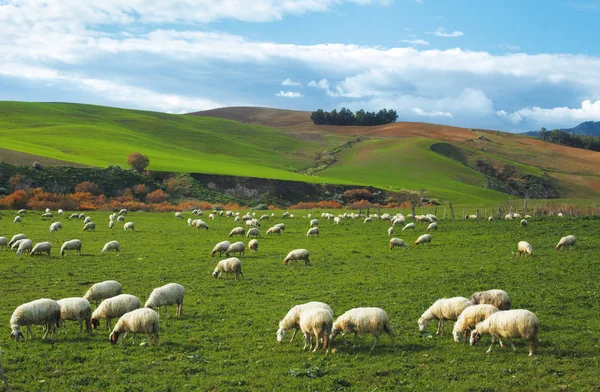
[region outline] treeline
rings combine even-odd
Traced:
[[[394,110],[383,109],[376,113],[360,110],[355,113],[348,109],[343,108],[338,112],[335,108],[332,112],[327,112],[319,109],[311,114],[311,119],[315,125],[330,125],[353,126],[370,126],[381,125],[395,122],[398,117],[397,112]]]
[[[552,143],[576,148],[580,148],[595,151],[600,151],[600,138],[594,136],[584,135],[578,135],[556,129],[556,130],[549,131],[544,128],[542,128],[539,133],[539,138]]]

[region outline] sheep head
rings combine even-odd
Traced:
[[[120,333],[118,332],[112,332],[109,337],[109,340],[111,344],[116,344],[119,338]]]
[[[17,342],[19,342],[20,339],[23,335],[19,329],[15,329],[10,335],[10,339],[14,339]]]

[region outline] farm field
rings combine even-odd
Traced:
[[[136,232],[124,231],[121,223],[108,230],[108,212],[87,212],[97,224],[96,232],[82,232],[83,221],[67,220],[69,213],[44,222],[39,211],[29,211],[20,224],[12,224],[15,211],[0,211],[0,237],[23,233],[35,242],[52,241],[52,256],[20,257],[0,248],[1,295],[0,300],[0,325],[4,335],[0,362],[13,391],[56,390],[177,391],[196,390],[319,390],[380,391],[413,390],[503,391],[516,390],[598,390],[600,311],[600,220],[596,218],[531,218],[527,227],[521,228],[518,221],[441,220],[430,245],[389,250],[388,222],[380,221],[365,224],[360,220],[343,220],[338,226],[320,217],[321,211],[294,211],[294,219],[281,219],[282,211],[273,211],[276,217],[262,223],[258,254],[248,250],[241,258],[244,277],[237,281],[226,275],[215,281],[211,274],[216,264],[209,254],[216,242],[227,240],[229,231],[240,224],[221,216],[212,221],[204,214],[209,230],[191,229],[185,221],[192,213],[183,213],[185,220],[177,220],[172,213],[130,213],[125,220],[135,222]],[[42,328],[33,326],[34,339],[17,343],[8,340],[10,315],[18,305],[43,297],[55,299],[83,295],[93,283],[114,278],[122,284],[124,293],[134,294],[145,302],[153,288],[175,281],[186,288],[182,317],[161,313],[159,346],[139,345],[147,338],[138,334],[136,346],[129,335],[124,344],[110,345],[104,324],[90,336],[77,334],[76,323],[68,321],[68,333],[55,336],[55,344],[41,340]],[[540,343],[532,358],[527,356],[527,342],[516,338],[517,354],[509,346],[484,354],[492,338],[486,336],[474,347],[452,341],[453,322],[446,322],[446,336],[435,336],[435,321],[420,334],[416,319],[438,298],[470,295],[474,292],[495,288],[508,291],[514,307],[532,310],[540,320]],[[396,345],[384,334],[372,353],[372,335],[359,335],[357,347],[345,346],[340,336],[332,343],[337,352],[303,352],[301,334],[292,342],[277,343],[275,334],[279,321],[292,306],[310,301],[327,302],[338,316],[350,308],[376,306],[387,311],[396,334]],[[311,251],[311,267],[300,263],[285,266],[282,262],[288,251],[302,247]],[[76,237],[83,242],[82,255],[59,256],[60,244]],[[417,230],[401,232],[397,226],[395,236],[411,244],[428,227],[417,223]],[[576,247],[558,252],[554,248],[561,237],[570,234],[579,238]],[[515,256],[516,243],[524,239],[533,245],[534,258]],[[306,238],[310,212],[320,220],[320,238]],[[121,255],[100,253],[103,245],[111,239],[121,242]],[[265,236],[266,229],[276,223],[285,223],[286,229],[281,236]],[[62,221],[63,230],[53,234],[47,230],[52,221]]]

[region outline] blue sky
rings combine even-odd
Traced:
[[[95,5],[77,0],[0,0],[0,100],[77,102],[178,113],[228,106],[263,106],[302,110],[342,108],[376,110],[386,107],[397,110],[400,121],[421,121],[469,127],[518,131],[574,126],[583,121],[600,121],[600,47],[596,42],[599,35],[600,1],[522,0],[485,1],[475,0],[186,0],[176,2],[143,0],[104,0]]]

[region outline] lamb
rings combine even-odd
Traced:
[[[532,245],[525,241],[521,241],[518,243],[517,254],[519,256],[521,256],[521,254],[525,253],[529,256],[532,256]]]
[[[105,244],[101,252],[103,254],[104,254],[111,250],[115,250],[118,256],[120,253],[120,243],[114,240],[112,241],[110,241]]]
[[[433,222],[429,224],[426,230],[428,231],[433,230],[437,230],[438,226],[439,225],[435,222]]]
[[[277,341],[281,343],[289,330],[294,329],[294,331],[290,342],[293,341],[298,330],[300,330],[300,318],[303,312],[313,309],[322,309],[328,312],[333,318],[333,311],[330,306],[324,303],[315,301],[297,305],[291,308],[279,323],[279,328],[277,331]]]
[[[100,301],[105,299],[114,297],[122,293],[122,287],[120,283],[114,280],[105,281],[93,284],[83,297],[85,299],[89,301],[95,301],[97,306]]]
[[[431,242],[432,238],[431,235],[427,234],[425,234],[418,237],[418,238],[414,243],[415,247],[416,246],[420,244],[423,244]]]
[[[26,209],[21,209],[16,213],[19,215],[25,215],[27,213]]]
[[[390,250],[392,250],[396,247],[403,247],[406,249],[408,249],[408,247],[406,243],[401,239],[397,238],[392,238],[390,241]]]
[[[516,352],[516,348],[511,338],[519,337],[527,339],[529,343],[529,356],[533,356],[533,349],[538,343],[539,320],[533,312],[523,309],[516,309],[497,312],[491,315],[483,321],[477,324],[475,328],[471,333],[470,344],[473,345],[479,341],[482,334],[492,334],[492,342],[486,353],[491,352],[496,337],[508,339],[514,351]]]
[[[350,310],[339,316],[333,324],[332,332],[330,338],[331,343],[339,333],[343,331],[342,337],[350,333],[354,333],[354,342],[356,345],[357,334],[373,333],[374,337],[374,343],[370,350],[373,350],[377,344],[379,336],[383,331],[390,336],[393,345],[395,344],[394,333],[391,327],[389,317],[383,309],[375,307],[370,308],[355,308]]]
[[[230,233],[229,232],[229,237],[236,235],[244,236],[245,232],[245,229],[242,227],[237,227],[233,229],[232,229]]]
[[[252,227],[254,228],[249,229],[246,235],[247,238],[252,237],[259,237],[261,236],[258,228]]]
[[[467,307],[459,316],[453,328],[453,338],[456,343],[460,343],[462,335],[466,338],[472,329],[474,329],[476,324],[484,320],[492,314],[499,311],[497,307],[487,304],[474,304],[474,305]]]
[[[315,346],[312,352],[316,352],[318,348],[320,338],[323,342],[323,348],[327,350],[329,335],[332,331],[333,315],[327,310],[319,308],[306,309],[300,316],[299,325],[304,335],[305,344],[304,345],[303,350],[310,349],[312,345],[312,338],[315,337]]]
[[[124,215],[119,215],[117,218],[117,222],[124,222],[125,218]]]
[[[392,236],[394,232],[394,227],[392,226],[390,227],[389,227],[387,231],[388,235],[388,236]]]
[[[77,254],[81,255],[81,249],[82,245],[81,241],[77,239],[72,239],[74,240],[67,241],[63,243],[60,250],[61,256],[64,256],[66,252],[67,251],[71,250],[75,250]]]
[[[92,333],[90,320],[92,313],[92,309],[89,301],[86,299],[78,297],[73,297],[71,298],[66,298],[58,300],[57,302],[60,306],[60,318],[62,326],[66,326],[66,320],[77,321],[79,324],[79,334],[83,333],[82,332],[84,322],[88,333]]]
[[[109,223],[109,229],[112,229],[114,226],[114,222],[112,219]]]
[[[26,239],[27,238],[25,234],[17,234],[13,236],[8,244],[8,247],[11,248],[12,248],[13,244],[17,241],[22,239]]]
[[[44,340],[50,331],[52,331],[51,340],[54,341],[54,330],[59,326],[60,318],[60,305],[54,300],[43,298],[20,305],[14,311],[10,320],[11,333],[10,338],[18,342],[23,335],[19,328],[26,325],[25,341],[30,335],[32,338],[31,325],[42,325],[46,327],[46,331],[43,337]]]
[[[22,242],[26,240],[27,239],[20,239],[16,241],[15,241],[10,249],[16,252],[18,250],[19,246]]]
[[[219,252],[219,256],[220,256],[225,252],[226,252],[228,248],[231,244],[229,241],[222,241],[218,243],[217,243],[211,252],[211,257],[214,257],[217,252]]]
[[[8,249],[7,242],[7,241],[6,237],[0,237],[0,247],[5,247],[3,248]]]
[[[339,217],[334,217],[333,222],[334,220],[334,224],[339,224],[341,222],[341,218]]]
[[[135,231],[134,227],[134,223],[132,222],[128,222],[124,224],[124,227],[123,225],[125,231],[127,231],[128,229],[132,229],[130,230]]]
[[[31,251],[32,249],[33,244],[31,240],[27,239],[23,239],[19,244],[16,254],[20,257],[22,253],[27,251]]]
[[[409,229],[415,230],[415,226],[416,227],[414,223],[410,223],[408,224],[407,224],[403,227],[402,232]]]
[[[116,296],[106,299],[100,303],[96,310],[92,313],[91,320],[92,327],[95,329],[99,327],[101,319],[106,319],[107,330],[111,325],[111,319],[120,317],[126,313],[142,307],[141,299],[129,294],[121,294]]]
[[[153,309],[143,308],[128,312],[122,315],[109,336],[110,344],[116,344],[121,334],[125,333],[124,337],[130,332],[134,334],[133,340],[135,345],[135,333],[146,333],[148,336],[148,341],[149,345],[158,345],[159,341],[159,316]]]
[[[119,215],[126,215],[128,214],[128,210],[124,208],[119,211]]]
[[[32,248],[30,252],[30,256],[34,256],[36,254],[46,253],[49,257],[52,246],[50,242],[41,242],[39,243],[38,243]]]
[[[184,298],[185,290],[183,286],[177,283],[170,283],[154,289],[150,295],[144,306],[146,308],[152,308],[157,307],[160,311],[160,306],[164,305],[168,317],[170,317],[167,305],[177,305],[176,314],[177,316],[181,316],[183,300]]]
[[[237,280],[239,274],[243,278],[241,261],[238,258],[233,257],[219,261],[212,275],[216,280],[224,273],[235,273],[235,280]]]
[[[281,235],[281,231],[280,227],[276,226],[273,226],[267,230],[266,235],[273,234]]]
[[[310,265],[309,255],[309,251],[305,249],[297,249],[288,253],[288,254],[284,260],[284,264],[286,265],[291,261],[303,260],[305,261],[305,265]]]
[[[50,212],[47,212],[41,215],[42,219],[52,218],[53,216],[54,215]]]
[[[562,237],[556,247],[557,252],[558,251],[562,250],[563,247],[568,245],[572,249],[576,242],[576,237],[573,235],[569,235],[565,237]]]
[[[87,216],[84,220],[84,225],[92,221],[91,218],[92,217]]]
[[[312,235],[315,236],[319,237],[319,228],[317,227],[313,227],[308,230],[306,235],[307,237],[307,238]]]
[[[319,222],[318,219],[312,219],[310,222],[310,227],[314,227],[318,226]]]
[[[175,212],[175,217],[178,219],[182,219],[184,218],[182,214],[179,212]]]
[[[463,297],[455,297],[451,298],[443,298],[436,301],[422,314],[418,321],[420,331],[422,332],[431,320],[439,320],[436,334],[444,335],[444,320],[457,320],[458,317],[463,310],[472,304],[469,300]]]
[[[85,224],[83,228],[83,231],[95,231],[95,228],[96,226],[94,222],[89,222]]]
[[[244,255],[245,253],[245,245],[243,242],[239,241],[230,245],[227,249],[225,253],[228,258],[232,252],[234,254],[239,253],[241,254],[239,255]]]
[[[511,300],[508,294],[503,290],[495,289],[486,291],[473,293],[470,299],[473,305],[478,304],[489,304],[501,310],[510,310],[511,306]]]
[[[528,223],[527,220],[523,219],[520,222],[520,226],[522,227],[526,227]]]
[[[49,230],[49,231],[53,233],[59,231],[57,230],[61,230],[63,227],[61,222],[54,222],[50,225]]]
[[[21,223],[21,216],[18,215],[14,218],[13,223]]]
[[[73,219],[78,219],[79,215],[80,214],[74,213],[70,215],[68,219],[70,220]]]
[[[249,249],[255,252],[258,252],[258,241],[256,239],[252,239],[248,244]]]
[[[58,209],[57,212],[57,214],[62,215],[64,215],[64,210],[60,209]]]

